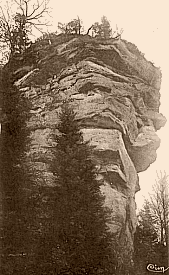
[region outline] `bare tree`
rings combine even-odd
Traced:
[[[116,26],[116,30],[113,32],[112,37],[115,39],[121,39],[121,36],[124,30],[121,28],[120,31],[117,25]]]
[[[14,53],[19,44],[19,50],[24,50],[27,44],[28,39],[28,35],[32,33],[33,29],[35,29],[43,33],[43,27],[49,25],[46,15],[49,15],[49,9],[48,5],[50,0],[12,0],[9,5],[9,1],[6,1],[6,5],[0,6],[0,44],[1,48],[7,48],[10,53]]]
[[[50,1],[51,0],[14,0],[16,4],[17,4],[24,21],[25,21],[25,24],[29,26],[32,26],[38,30],[38,31],[43,32],[42,28],[43,26],[47,26],[49,23],[50,22],[46,20],[45,17],[46,14],[49,14],[49,9],[48,5]]]
[[[153,218],[154,222],[154,224],[158,230],[160,235],[160,241],[162,245],[168,245],[169,237],[169,231],[168,233],[169,227],[169,197],[168,190],[169,186],[168,181],[168,175],[165,174],[167,173],[162,174],[161,171],[159,176],[157,172],[157,178],[156,182],[153,187],[153,192],[154,193],[150,194],[150,199],[149,203],[151,211],[151,214]]]

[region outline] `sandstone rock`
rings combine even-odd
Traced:
[[[159,91],[161,80],[161,71],[151,63],[147,61],[134,45],[123,40],[111,40],[103,42],[84,36],[80,36],[54,46],[52,58],[49,52],[39,65],[38,75],[42,75],[45,67],[48,71],[52,66],[51,77],[46,79],[46,83],[38,83],[40,91],[36,91],[36,95],[29,98],[32,105],[31,117],[27,124],[32,131],[32,143],[28,155],[28,161],[34,164],[35,168],[39,174],[38,179],[39,184],[52,184],[53,175],[49,172],[48,161],[52,159],[51,149],[52,143],[50,136],[57,126],[58,120],[58,114],[63,100],[67,99],[76,112],[76,117],[81,127],[85,141],[89,140],[91,145],[95,146],[92,158],[99,172],[97,178],[102,184],[101,190],[105,195],[105,204],[111,211],[111,221],[109,225],[112,232],[119,237],[119,242],[124,246],[124,254],[133,249],[133,237],[136,225],[136,213],[135,194],[139,189],[138,172],[146,170],[156,157],[156,151],[161,143],[155,131],[164,126],[166,119],[159,113],[160,97]],[[33,84],[36,77],[37,69],[29,73],[14,84],[23,92],[28,93],[37,88]]]
[[[147,117],[153,121],[154,126],[156,130],[158,130],[165,125],[166,121],[166,118],[160,113],[155,112],[151,110],[148,110],[146,116],[147,114]]]
[[[146,126],[145,126],[141,128],[141,132],[138,135],[135,141],[132,145],[128,150],[129,154],[130,155],[133,162],[137,171],[137,172],[141,172],[147,169],[151,163],[153,163],[156,159],[156,151],[160,144],[160,140],[155,132],[154,127]]]
[[[35,69],[29,72],[20,79],[15,82],[14,85],[18,87],[24,86],[34,78],[36,74],[39,70],[40,69]]]

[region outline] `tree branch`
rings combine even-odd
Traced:
[[[36,15],[34,16],[37,16],[41,14],[46,10],[48,9],[47,6],[49,2],[50,1],[46,2],[45,0],[41,2],[43,3],[39,4],[39,1],[37,0],[37,4],[38,2],[36,9],[34,4],[33,6],[33,12],[26,17],[29,18],[34,14],[36,13],[36,11],[40,9],[43,5],[44,3],[44,7],[42,11]]]
[[[93,28],[93,24],[91,27],[89,27],[86,34],[89,35],[89,31]]]

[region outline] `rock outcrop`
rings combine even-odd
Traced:
[[[138,173],[147,169],[156,159],[156,150],[161,143],[155,131],[165,125],[165,118],[159,113],[160,97],[159,93],[161,77],[160,71],[140,53],[136,46],[123,40],[112,39],[103,41],[87,36],[68,36],[66,43],[61,35],[58,41],[52,41],[52,45],[46,45],[46,48],[39,49],[39,57],[38,67],[33,69],[15,82],[22,95],[28,98],[32,105],[30,119],[27,123],[31,130],[32,143],[27,155],[28,161],[33,163],[38,175],[37,180],[38,184],[52,184],[54,176],[49,171],[48,161],[52,158],[50,149],[52,145],[50,134],[57,127],[58,115],[63,100],[67,99],[77,113],[77,119],[80,124],[85,140],[89,140],[94,147],[93,159],[99,171],[98,180],[102,182],[101,192],[105,193],[105,205],[111,209],[112,222],[109,226],[114,234],[119,238],[120,243],[126,247],[125,253],[132,253],[133,245],[133,236],[136,226],[136,213],[135,194],[139,189]]]

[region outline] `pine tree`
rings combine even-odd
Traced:
[[[103,16],[101,19],[102,33],[103,38],[105,39],[109,39],[111,36],[112,31],[110,25],[110,24],[107,18],[105,17],[107,16]]]
[[[103,16],[101,19],[101,24],[97,22],[94,23],[92,27],[93,30],[96,36],[97,37],[105,39],[109,39],[110,38],[112,34],[112,30],[109,22],[107,18],[105,17],[107,16]]]
[[[54,135],[54,139],[57,143],[54,149],[54,159],[51,168],[56,177],[56,184],[53,196],[54,217],[53,220],[53,234],[54,238],[53,243],[58,249],[56,253],[56,258],[57,274],[112,274],[114,263],[113,255],[111,249],[111,235],[106,224],[108,220],[108,214],[103,206],[104,198],[100,192],[99,182],[96,179],[96,172],[95,167],[91,160],[91,149],[88,144],[83,142],[83,137],[78,124],[75,118],[76,115],[68,105],[69,104],[64,102],[60,116],[60,122],[57,128],[61,135]],[[59,261],[62,263],[63,270],[59,265]]]
[[[2,247],[0,252],[1,262],[1,274],[7,275],[12,274],[30,274],[26,268],[29,264],[29,255],[31,250],[30,243],[33,243],[32,236],[33,230],[35,226],[33,226],[33,218],[35,210],[34,201],[30,197],[31,189],[31,182],[28,171],[26,170],[25,163],[25,154],[30,141],[29,136],[29,130],[26,126],[26,122],[28,118],[28,103],[26,99],[21,97],[19,92],[16,88],[12,86],[11,79],[12,74],[7,64],[3,69],[1,82],[2,102],[2,111],[5,115],[5,119],[2,123],[2,132],[0,136],[0,156],[1,154],[0,163],[0,190],[2,198],[2,208],[3,212],[1,217],[2,222],[0,225]]]

